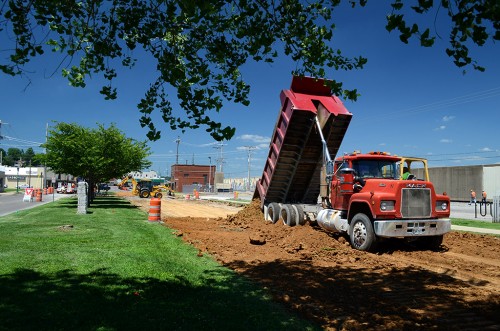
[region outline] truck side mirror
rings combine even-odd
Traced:
[[[332,161],[328,161],[327,163],[326,161],[326,173],[330,176],[332,176],[334,172],[334,166]]]

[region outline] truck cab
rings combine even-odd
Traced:
[[[334,175],[331,182],[330,199],[332,209],[340,211],[340,217],[347,220],[352,245],[361,250],[369,250],[376,245],[378,238],[401,237],[418,240],[430,248],[434,248],[442,244],[443,234],[451,230],[450,216],[450,198],[445,194],[438,194],[428,177],[427,164],[425,159],[393,156],[384,152],[372,152],[365,154],[355,152],[336,159],[334,163]],[[417,163],[422,163],[418,170],[424,178],[414,175],[408,180],[403,179],[403,168],[415,169]]]

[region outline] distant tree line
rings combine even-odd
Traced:
[[[1,165],[8,166],[12,166],[27,167],[31,166],[35,167],[43,165],[42,154],[36,154],[33,149],[30,147],[25,150],[17,148],[8,148],[6,152],[4,149],[0,148],[1,161]]]

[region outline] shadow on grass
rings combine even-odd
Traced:
[[[138,209],[138,207],[132,204],[128,201],[124,199],[119,197],[109,196],[104,197],[104,196],[94,198],[90,205],[90,209],[94,208],[99,209],[113,208],[122,209]],[[60,201],[59,202],[59,206],[65,208],[71,208],[73,209],[78,207],[78,199],[65,199]]]
[[[97,270],[88,274],[78,274],[68,270],[61,271],[54,274],[44,274],[22,268],[13,273],[0,276],[0,330],[33,330],[37,329],[64,330],[95,330],[99,329],[130,330],[273,330],[281,329],[294,330],[303,330],[307,328],[303,321],[298,321],[283,313],[283,309],[262,299],[260,294],[249,291],[247,286],[221,268],[217,275],[206,275],[205,283],[194,286],[184,279],[179,277],[170,281],[162,281],[150,278],[122,278],[105,270]],[[231,277],[229,281],[220,282],[216,278],[222,274]]]

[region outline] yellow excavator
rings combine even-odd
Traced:
[[[140,182],[136,181],[131,175],[124,177],[118,186],[121,190],[126,183],[130,180],[132,184],[132,191],[131,191],[133,195],[137,195],[142,198],[148,198],[151,196],[162,199],[163,195],[163,189],[171,196],[173,194],[170,185],[153,185],[152,179],[141,179]]]

